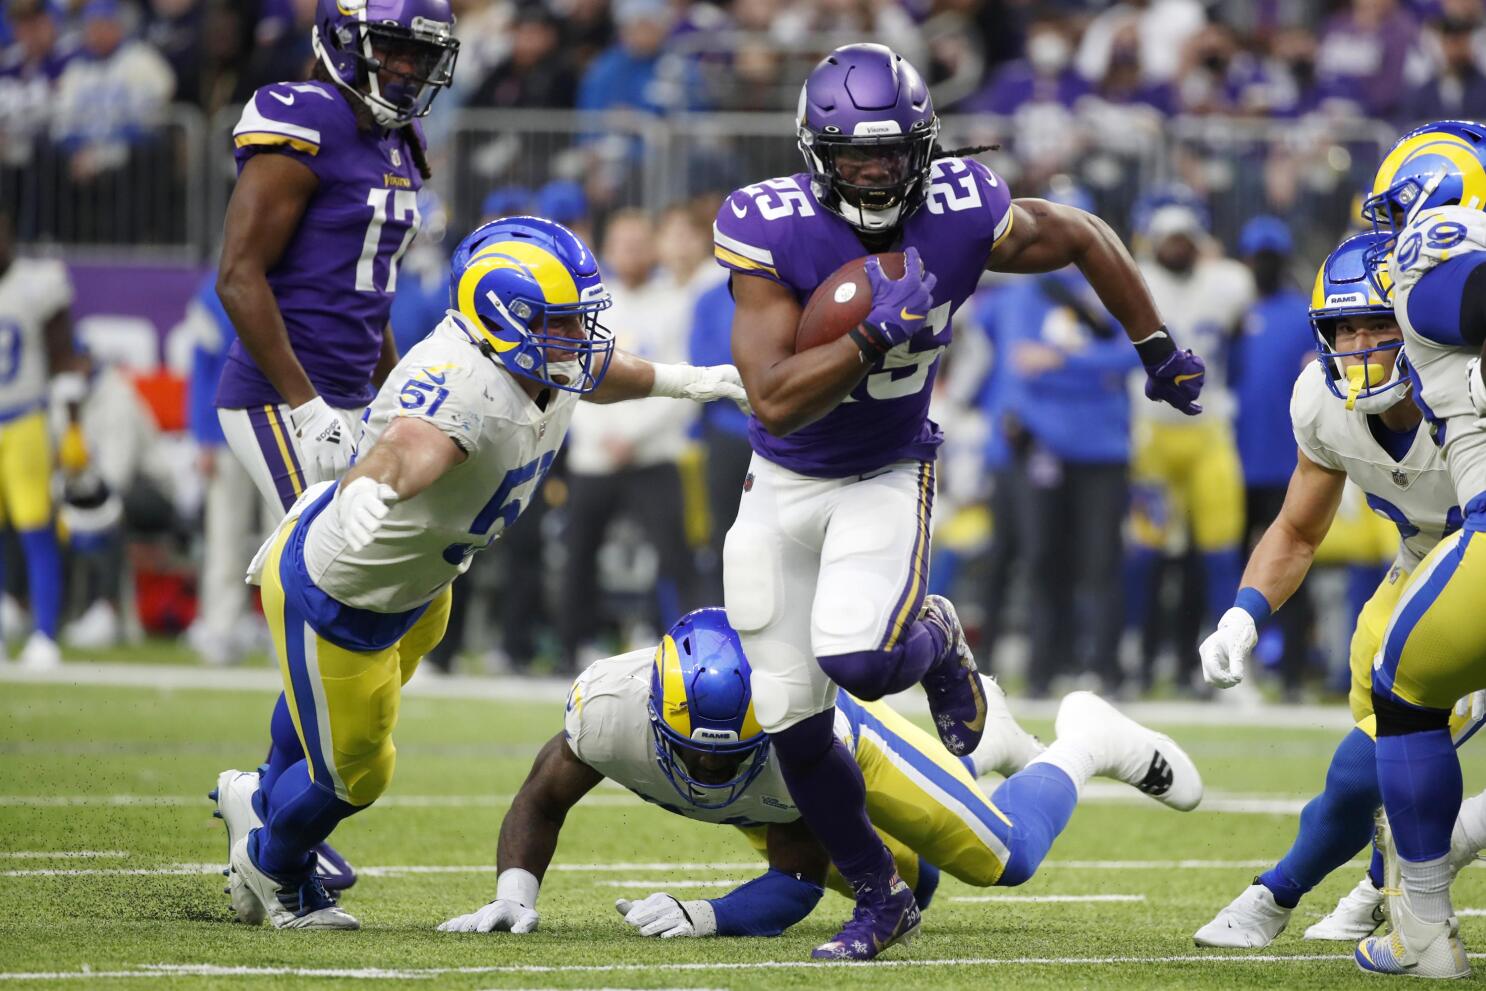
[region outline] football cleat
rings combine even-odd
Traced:
[[[953,756],[964,756],[974,751],[980,744],[987,720],[987,699],[973,656],[954,607],[947,598],[937,595],[928,595],[919,618],[942,632],[946,645],[945,654],[928,671],[921,680],[937,732],[944,746]]]
[[[1365,875],[1355,888],[1342,897],[1331,912],[1305,930],[1303,938],[1309,940],[1356,942],[1372,934],[1385,921],[1383,909],[1384,894],[1373,885],[1370,878]]]
[[[1064,697],[1055,719],[1056,739],[1083,745],[1093,762],[1093,773],[1125,782],[1178,811],[1191,811],[1200,803],[1203,792],[1201,776],[1193,761],[1172,739],[1139,724],[1093,693],[1079,690]]]
[[[19,666],[23,669],[33,671],[48,671],[57,669],[63,664],[60,649],[54,640],[40,631],[35,631],[28,638],[18,657]]]
[[[251,833],[239,840],[232,850],[229,881],[234,906],[246,899],[256,899],[262,912],[276,928],[348,930],[360,929],[359,921],[337,905],[333,898],[326,892],[317,875],[311,871],[296,877],[277,878],[264,872],[254,863],[250,849]]]
[[[1370,973],[1396,974],[1435,979],[1465,978],[1471,976],[1472,970],[1459,934],[1459,920],[1453,916],[1445,922],[1427,923],[1417,918],[1409,907],[1406,893],[1401,892],[1389,899],[1389,912],[1393,925],[1390,933],[1367,937],[1357,944],[1354,957],[1359,968]]]
[[[979,745],[970,756],[975,765],[976,777],[992,772],[1008,777],[1023,769],[1030,761],[1045,749],[1042,743],[1018,724],[1008,707],[1005,692],[993,676],[981,675],[980,680],[986,704],[986,730]]]
[[[1292,910],[1278,905],[1269,889],[1256,880],[1218,913],[1216,917],[1194,934],[1194,943],[1200,947],[1251,949],[1266,947],[1276,939],[1287,927]]]
[[[207,796],[218,804],[212,816],[223,820],[227,827],[229,856],[238,839],[264,824],[261,812],[262,798],[258,788],[263,767],[256,771],[248,772],[228,770],[219,774],[217,785]],[[316,845],[316,871],[324,888],[335,895],[355,885],[357,877],[353,866],[327,842]],[[239,920],[256,925],[261,919],[244,918],[239,910]]]
[[[852,917],[834,939],[815,948],[811,955],[814,960],[871,960],[896,943],[909,941],[916,933],[921,923],[921,912],[913,893],[894,869],[883,891],[876,883],[865,883],[855,888],[856,908]]]

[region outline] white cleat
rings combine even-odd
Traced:
[[[275,928],[346,930],[360,929],[359,921],[337,905],[326,892],[315,874],[309,873],[295,879],[277,879],[259,869],[253,862],[248,849],[250,834],[237,842],[232,851],[230,869],[230,887],[242,886],[241,897],[255,899]],[[238,900],[238,895],[234,894],[234,905]]]
[[[993,772],[1008,777],[1020,771],[1034,758],[1046,749],[1038,739],[1020,726],[1010,711],[1004,691],[992,675],[980,675],[986,706],[985,730],[980,744],[970,756],[975,765],[977,777]]]
[[[33,671],[46,671],[58,669],[62,664],[61,652],[56,642],[45,634],[38,631],[32,633],[18,657],[19,664],[23,669]]]
[[[227,770],[218,775],[216,788],[208,795],[216,802],[217,808],[214,816],[223,820],[226,827],[229,863],[238,841],[246,838],[251,831],[264,825],[253,806],[253,798],[258,789],[259,773]],[[231,874],[228,870],[229,881],[227,892],[231,898],[236,921],[250,925],[259,925],[264,921],[265,915],[262,903],[247,891],[240,875]]]
[[[1392,931],[1384,935],[1369,936],[1357,944],[1353,959],[1362,970],[1374,973],[1397,974],[1430,979],[1452,979],[1470,977],[1472,970],[1459,931],[1458,919],[1453,916],[1445,922],[1427,923],[1417,918],[1410,908],[1406,892],[1389,898],[1389,914],[1393,924]]]
[[[1194,943],[1201,947],[1255,949],[1268,946],[1286,929],[1293,910],[1277,905],[1270,889],[1256,882],[1252,884],[1217,914],[1213,920],[1194,933]]]
[[[1341,898],[1333,910],[1317,922],[1307,928],[1303,935],[1305,940],[1340,941],[1354,943],[1372,934],[1384,922],[1383,893],[1373,885],[1369,877],[1365,875],[1356,887]]]
[[[1064,697],[1055,719],[1056,739],[1077,742],[1087,749],[1094,762],[1093,774],[1123,781],[1178,811],[1191,811],[1200,803],[1203,793],[1201,776],[1194,762],[1172,739],[1136,722],[1093,693],[1079,690]]]
[[[107,600],[101,599],[94,602],[86,611],[63,630],[63,638],[71,647],[81,650],[102,650],[117,646],[120,639],[120,629],[118,617],[112,605]]]

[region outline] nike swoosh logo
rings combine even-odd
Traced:
[[[733,213],[736,217],[741,219],[747,215],[747,206],[745,203],[741,208],[737,203],[730,200],[729,203]]]
[[[1202,372],[1179,375],[1174,377],[1173,382],[1179,385],[1185,382],[1202,377],[1206,373]]]
[[[909,313],[905,307],[900,310],[900,317],[905,320],[914,321],[925,319],[924,315],[916,315]]]
[[[293,105],[295,101],[295,96],[291,94],[287,96],[276,92],[272,92],[271,95],[277,100],[284,105],[287,106]]]
[[[985,696],[982,688],[978,683],[974,685],[976,717],[965,725],[970,733],[981,733],[984,728],[987,713]]]

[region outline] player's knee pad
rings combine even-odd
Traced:
[[[771,530],[755,524],[740,520],[729,530],[724,544],[724,604],[731,625],[742,634],[764,630],[777,620],[780,610],[782,576],[776,554],[772,550],[777,537]]]
[[[1373,688],[1372,695],[1377,737],[1398,736],[1437,730],[1448,730],[1450,714],[1449,709],[1427,709],[1405,704]]]
[[[345,800],[352,805],[360,807],[369,805],[385,793],[391,782],[396,765],[396,750],[391,738],[384,738],[373,750],[353,755],[338,755],[337,771],[346,789]]]
[[[888,693],[895,666],[895,655],[893,651],[865,650],[819,658],[818,662],[821,668],[837,685],[862,701],[876,701]]]

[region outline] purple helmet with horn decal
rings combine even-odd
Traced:
[[[314,53],[335,81],[366,105],[382,127],[399,127],[427,114],[436,95],[451,82],[460,42],[452,36],[454,21],[449,0],[318,0],[312,38]]]
[[[927,86],[913,65],[884,45],[856,44],[837,48],[814,68],[802,88],[798,111],[798,143],[811,174],[815,196],[821,204],[861,231],[884,231],[895,227],[923,202],[939,125]]]

